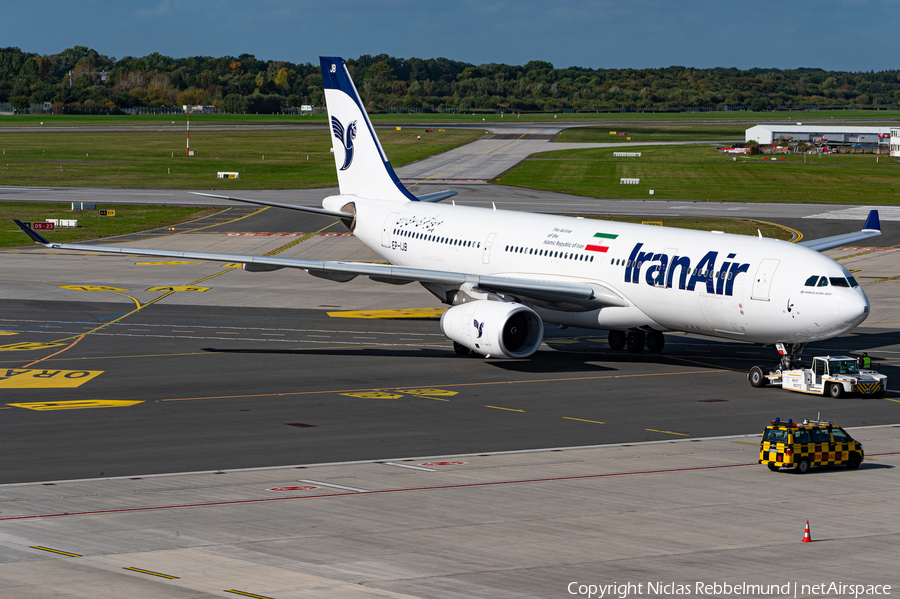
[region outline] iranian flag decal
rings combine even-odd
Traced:
[[[598,232],[594,234],[594,238],[600,238],[597,242],[600,245],[594,245],[588,244],[585,248],[586,251],[605,253],[609,250],[609,242],[617,238],[618,235]]]

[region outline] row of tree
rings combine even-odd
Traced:
[[[522,66],[491,64],[476,65],[447,59],[409,59],[365,55],[346,62],[369,110],[417,109],[432,110],[508,110],[515,111],[651,109],[665,107],[744,107],[758,111],[779,106],[895,106],[900,104],[900,71],[842,72],[817,69],[698,69],[675,66],[657,69],[595,69],[576,67],[558,69],[548,62],[532,61]],[[259,60],[247,53],[236,57],[195,57],[175,59],[155,53],[140,58],[128,57],[117,59],[78,45],[58,54],[41,55],[14,48],[0,48],[0,100],[22,110],[35,104],[51,103],[57,110],[110,110],[171,107],[189,104],[213,105],[229,113],[274,113],[303,104],[322,106],[324,99],[319,65]]]

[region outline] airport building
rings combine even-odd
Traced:
[[[873,127],[857,126],[785,125],[778,124],[774,125],[758,125],[745,130],[745,141],[755,141],[761,146],[771,146],[779,140],[797,143],[806,142],[821,146],[886,146],[890,143],[900,144],[900,138],[893,138],[895,142],[890,142],[892,130],[897,131],[890,127]]]
[[[890,157],[900,157],[900,128],[891,128],[890,139]]]

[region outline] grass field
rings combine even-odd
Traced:
[[[180,129],[171,132],[31,133],[8,132],[0,134],[0,185],[25,185],[204,189],[223,191],[237,189],[296,189],[335,186],[337,182],[330,138],[327,131],[290,130],[286,131],[193,131],[190,140],[195,157],[185,158],[185,131]],[[379,131],[379,136],[394,167],[406,164],[475,140],[484,133],[479,130],[451,130],[426,134],[421,128],[404,128],[400,132],[392,129]],[[240,174],[237,180],[216,179],[218,171],[235,171]]]
[[[791,240],[793,236],[792,232],[775,224],[746,218],[728,218],[654,217],[643,216],[639,217],[621,216],[612,217],[606,216],[583,216],[591,219],[633,223],[639,224],[646,223],[662,223],[662,226],[707,231],[720,231],[727,233],[741,235],[756,236],[761,233],[764,237],[785,240]]]
[[[762,156],[732,158],[720,154],[711,146],[646,146],[628,148],[642,153],[642,158],[613,158],[613,148],[562,151],[539,154],[524,162],[496,181],[503,184],[604,198],[671,199],[725,201],[826,203],[892,205],[900,204],[900,163],[882,156],[878,163],[873,155],[808,156],[805,164],[803,155],[785,157],[784,161],[763,160]],[[640,179],[640,185],[622,185],[619,180],[624,177]]]
[[[614,129],[607,127],[581,127],[566,129],[554,138],[553,142],[598,143],[625,143],[671,141],[695,141],[744,140],[747,125],[730,125],[711,122],[702,124],[697,123],[676,125],[665,124],[646,126],[641,125]]]
[[[116,211],[116,217],[99,217],[99,211],[86,211],[72,212],[67,204],[52,204],[0,202],[0,247],[28,246],[33,242],[12,221],[16,219],[29,222],[42,221],[49,219],[70,219],[78,221],[78,228],[58,228],[53,231],[39,231],[45,238],[52,242],[68,243],[96,239],[147,230],[188,221],[219,212],[219,208],[176,207],[128,205],[104,205],[103,209],[112,209]]]
[[[836,120],[872,120],[873,124],[896,122],[900,117],[900,110],[824,110],[820,111],[768,111],[764,112],[736,111],[658,113],[622,112],[545,113],[499,114],[473,114],[469,112],[453,114],[424,113],[420,114],[370,114],[373,123],[442,123],[465,124],[523,122],[547,123],[599,121],[603,122],[630,121],[699,121],[703,122],[732,121],[746,122],[754,124],[771,121]],[[185,114],[167,115],[0,115],[0,128],[14,126],[18,127],[65,126],[152,126],[182,124],[187,120]],[[326,115],[280,115],[196,114],[190,119],[193,125],[212,124],[254,125],[327,123]]]

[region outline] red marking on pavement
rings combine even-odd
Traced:
[[[68,516],[96,515],[185,508],[207,507],[248,504],[299,499],[307,499],[358,496],[391,493],[417,491],[429,491],[505,485],[590,479],[607,477],[717,469],[758,465],[758,461],[753,463],[657,470],[560,477],[479,483],[379,490],[350,493],[345,492],[314,495],[254,499],[200,503],[113,509],[81,512],[58,513],[37,515],[17,516],[0,518],[0,521],[32,519]]]
[[[285,487],[277,487],[269,488],[266,490],[275,492],[288,491],[300,491],[313,490],[319,488],[315,486],[287,486]]]
[[[172,509],[237,505],[289,500],[343,497],[356,497],[369,495],[404,492],[427,491],[519,484],[593,479],[598,478],[679,472],[697,471],[752,466],[757,466],[758,462],[751,463],[641,471],[532,479],[424,487],[364,491],[353,493],[337,493],[314,495],[267,498],[188,504],[184,504],[90,511],[19,516],[0,518],[0,521],[6,521],[71,516],[97,515]],[[868,457],[894,455],[900,455],[899,451],[871,455]]]
[[[464,461],[441,461],[439,462],[429,462],[421,463],[420,466],[440,466],[459,465],[463,465],[467,463]]]

